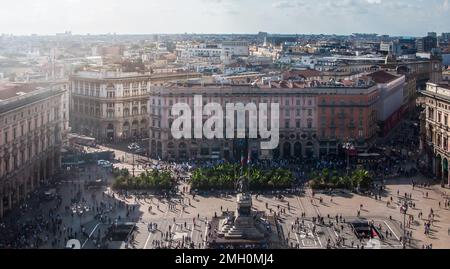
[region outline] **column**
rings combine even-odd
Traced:
[[[11,210],[12,208],[12,196],[11,192],[9,192],[8,197],[8,210]]]
[[[55,160],[56,165],[55,163],[55,165],[58,171],[61,169],[61,155],[58,151],[58,153],[56,153]],[[60,150],[59,147],[58,150]]]
[[[449,170],[447,181],[448,186],[450,186],[450,172]]]
[[[52,154],[51,152],[48,160],[47,163],[49,170],[48,168],[49,173],[48,177],[52,177],[54,173],[54,156],[53,151]]]
[[[0,219],[4,218],[3,217],[3,197],[4,196],[0,195]]]
[[[42,173],[41,177],[44,183],[45,182],[47,181],[47,167],[46,162],[42,162],[44,163],[41,163],[42,167]]]
[[[444,162],[444,158],[442,158],[441,161],[441,182],[443,182],[447,179],[443,178],[445,177]]]
[[[436,157],[434,157],[433,160],[434,167],[433,171],[436,176],[438,176],[439,172],[439,162],[438,162]]]
[[[24,186],[24,197],[26,198],[28,194],[29,189],[28,186],[29,183],[31,178],[30,176],[27,176]]]
[[[38,167],[38,173],[37,182],[37,186],[38,188],[41,184],[41,180],[43,175],[42,176],[43,172],[43,166],[41,162],[39,162]]]
[[[167,142],[162,142],[161,145],[161,155],[163,156],[159,156],[162,158],[160,159],[166,160],[168,157],[167,146]]]
[[[19,205],[20,203],[20,185],[17,185],[16,188],[16,198],[15,196],[16,205]]]
[[[437,169],[436,158],[434,157],[432,157],[432,166],[433,174],[436,175],[437,173]],[[428,164],[427,167],[428,168],[429,168]]]
[[[30,179],[30,191],[33,191],[34,189],[34,183],[36,172],[35,174],[35,169],[31,169],[33,170],[31,171],[29,181]]]

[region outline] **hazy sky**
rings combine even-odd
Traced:
[[[117,34],[130,33],[138,34],[143,33],[254,33],[261,31],[273,33],[325,33],[348,34],[355,32],[369,32],[396,35],[426,35],[427,31],[450,32],[450,0],[0,0],[0,33],[27,34],[53,34],[70,30],[75,34],[116,32]]]

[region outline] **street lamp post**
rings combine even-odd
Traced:
[[[346,150],[347,158],[347,169],[346,167],[347,172],[347,176],[349,175],[350,167],[350,150],[354,150],[355,149],[354,145],[350,142],[346,142],[348,143],[344,143],[342,147]]]
[[[135,155],[136,151],[140,148],[138,144],[137,143],[133,143],[128,146],[128,148],[131,150],[132,154],[132,168],[133,166],[132,170],[133,178],[135,175]]]
[[[80,237],[81,239],[82,231],[82,213],[80,212],[78,212],[80,225]]]
[[[405,197],[404,203],[400,209],[403,214],[404,218],[403,219],[403,240],[402,244],[404,249],[406,248],[406,216],[408,208],[408,203],[406,198]]]
[[[132,172],[134,178],[135,174],[135,156],[133,151],[132,156],[133,162],[132,160],[133,164],[131,165],[133,165]]]
[[[349,175],[350,167],[350,154],[347,148],[347,166],[346,170],[347,172],[347,176]]]

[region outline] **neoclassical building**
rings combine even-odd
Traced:
[[[425,109],[423,113],[422,124],[425,127],[423,136],[421,142],[421,146],[427,156],[427,162],[431,167],[435,176],[444,182],[450,184],[449,164],[450,158],[450,123],[449,119],[450,113],[450,86],[447,84],[443,84],[427,83],[427,89],[421,93],[425,96],[424,106],[425,104]]]
[[[9,210],[20,203],[28,194],[40,185],[48,181],[60,167],[60,160],[61,148],[68,130],[68,100],[67,85],[63,83],[41,88],[31,84],[0,85],[0,218],[2,218],[5,211]]]
[[[85,71],[76,73],[70,77],[70,88],[71,98],[70,109],[71,113],[70,124],[74,132],[106,141],[117,141],[148,137],[148,131],[149,127],[148,122],[148,103],[150,84],[159,85],[167,80],[184,78],[197,77],[199,74],[185,74],[181,73],[165,74],[144,74],[128,72],[97,72]]]
[[[378,91],[374,82],[369,79],[366,81],[357,81],[353,84],[345,86],[332,86],[327,83],[298,81],[272,81],[266,84],[250,85],[233,85],[186,83],[173,83],[150,88],[150,153],[152,157],[172,160],[193,159],[240,159],[242,152],[251,152],[252,159],[307,158],[312,158],[331,153],[337,153],[338,145],[347,142],[348,138],[358,139],[364,142],[376,135],[376,112],[374,108],[377,100]],[[187,103],[193,112],[195,95],[202,95],[203,105],[211,102],[220,104],[224,109],[227,103],[255,103],[258,107],[260,103],[278,103],[280,108],[278,121],[280,130],[278,148],[271,150],[265,150],[260,148],[261,139],[183,139],[177,140],[172,137],[171,126],[175,118],[171,113],[172,106],[177,103]],[[345,108],[345,113],[350,113],[341,121],[336,122],[337,127],[342,129],[342,135],[336,135],[335,127],[330,120],[338,113],[344,113],[340,109],[333,111],[328,105],[333,104],[334,100]],[[247,113],[246,118],[248,130],[249,117]],[[353,111],[360,115],[353,118]],[[343,135],[348,135],[343,142]],[[208,119],[205,115],[203,120]]]
[[[263,88],[247,86],[234,86],[230,85],[224,86],[215,84],[211,85],[188,84],[182,85],[172,84],[171,86],[153,87],[150,92],[150,144],[150,152],[153,157],[172,160],[181,159],[217,159],[221,158],[230,159],[239,159],[243,151],[250,151],[253,158],[269,158],[313,156],[317,156],[318,146],[316,135],[316,97],[311,91],[286,88]],[[279,125],[280,129],[280,147],[272,151],[261,150],[259,146],[262,139],[249,139],[244,141],[239,139],[217,139],[213,140],[203,139],[175,140],[172,136],[170,127],[175,117],[171,113],[172,106],[177,103],[186,103],[193,108],[195,95],[201,95],[204,104],[214,102],[225,108],[227,103],[255,103],[258,107],[260,103],[279,103],[280,107]],[[247,113],[247,129],[249,118]]]
[[[116,141],[125,140],[134,137],[146,136],[148,127],[147,114],[148,92],[150,88],[150,77],[147,75],[140,75],[132,73],[100,72],[80,72],[70,77],[71,105],[71,126],[74,132],[108,141]]]

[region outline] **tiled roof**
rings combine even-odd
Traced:
[[[388,83],[396,79],[398,79],[398,77],[387,72],[382,70],[378,71],[377,71],[368,75],[370,77],[377,83]]]
[[[19,95],[16,94],[22,92],[25,93],[29,93],[35,91],[39,87],[45,86],[49,84],[47,83],[2,83],[4,84],[0,84],[0,100],[6,100]]]
[[[44,91],[36,94],[30,95],[26,95],[26,97],[9,103],[0,105],[0,114],[6,113],[14,109],[20,108],[21,107],[47,98],[56,95],[61,94],[64,92],[62,89],[58,89],[54,90],[50,89],[51,90]]]
[[[305,78],[316,77],[320,75],[321,73],[320,71],[308,69],[306,70],[295,70],[287,71],[283,73],[283,78],[286,80],[293,78],[303,77]]]

